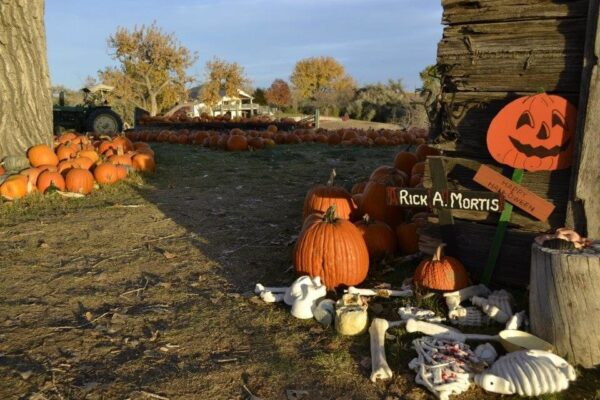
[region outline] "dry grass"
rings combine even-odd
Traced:
[[[172,399],[245,399],[244,385],[262,399],[284,399],[287,388],[308,390],[310,399],[341,399],[426,398],[430,395],[412,383],[413,376],[406,366],[413,354],[410,350],[411,337],[398,328],[395,339],[387,343],[389,363],[397,375],[390,383],[369,383],[369,336],[341,337],[313,322],[293,319],[285,306],[258,303],[252,294],[253,283],[288,284],[293,278],[290,265],[291,244],[300,227],[302,196],[313,183],[326,181],[331,167],[336,167],[340,184],[350,187],[353,182],[364,179],[375,166],[390,161],[397,148],[357,149],[314,146],[284,146],[262,152],[237,154],[210,151],[194,146],[156,145],[159,167],[157,175],[99,191],[83,200],[53,196],[0,205],[0,253],[0,399],[150,399],[152,394]],[[568,393],[556,398],[592,398],[597,395],[598,377],[588,371]],[[392,265],[390,273],[380,265],[373,268],[372,282],[387,281],[396,285],[413,271],[414,265]],[[380,300],[382,316],[393,317],[393,310],[407,300]],[[476,389],[458,398],[469,399],[487,398]],[[422,305],[439,309],[437,299],[424,299]]]

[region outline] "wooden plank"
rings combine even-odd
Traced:
[[[512,93],[500,92],[446,92],[442,94],[441,105],[442,113],[440,117],[442,137],[436,138],[436,148],[453,152],[460,156],[482,160],[489,159],[486,142],[486,135],[488,126],[496,114],[509,102],[520,96],[530,95],[534,92],[516,92]],[[562,96],[577,106],[578,94],[557,92]]]
[[[444,92],[469,91],[505,92],[520,91],[538,92],[539,90],[569,92],[575,93],[579,91],[585,34],[585,18],[581,18],[571,21],[528,21],[515,23],[471,24],[446,27],[438,48],[437,62],[443,72],[442,84]]]
[[[443,24],[460,24],[470,22],[520,21],[535,19],[555,19],[581,17],[586,15],[588,6],[588,0],[561,1],[551,0],[442,0],[442,4],[444,9],[442,20]]]
[[[513,229],[508,229],[503,243],[503,247],[498,258],[492,281],[493,283],[511,285],[523,287],[528,286],[529,278],[531,247],[534,237],[539,234]],[[455,255],[465,266],[473,280],[478,280],[481,274],[491,247],[496,227],[456,219],[453,227],[457,245]],[[426,230],[425,234],[434,238],[442,239],[438,226],[430,224]]]
[[[570,194],[571,202],[570,222],[581,232],[592,238],[600,238],[600,158],[597,151],[600,147],[600,99],[600,72],[598,66],[598,60],[600,56],[600,14],[598,1],[590,3],[589,18],[585,54],[585,60],[580,101],[580,108],[574,153],[574,162]]]
[[[563,54],[582,51],[585,40],[585,34],[586,18],[578,18],[571,20],[548,20],[526,21],[517,23],[509,22],[504,22],[488,24],[469,24],[445,27],[443,35],[438,47],[438,58],[453,56],[470,58],[475,55],[483,53],[509,54],[514,53],[528,54],[532,51],[540,52],[556,52]]]
[[[536,92],[542,89],[546,91],[554,91],[577,93],[580,86],[583,55],[582,51],[566,53],[556,52],[540,52],[533,49],[529,52],[524,52],[503,54],[495,53],[478,53],[471,56],[455,55],[447,55],[438,58],[438,63],[446,72],[443,77],[443,85],[446,90],[452,92],[461,91],[506,92],[519,91]]]
[[[548,221],[539,221],[531,217],[526,213],[518,209],[514,210],[509,226],[515,227],[532,232],[543,232],[564,226],[565,216],[567,206],[570,170],[561,171],[526,173],[523,179],[522,185],[534,193],[548,200],[555,206],[555,210],[550,216]],[[473,180],[476,172],[481,165],[480,161],[456,157],[443,157],[444,167],[447,173],[448,189],[455,190],[481,190],[482,187]],[[452,215],[457,219],[476,221],[490,225],[496,225],[498,221],[498,215],[494,213],[471,211],[453,210]],[[432,186],[430,172],[426,165],[424,180],[424,185],[427,189]],[[497,172],[501,172],[503,168],[489,161],[489,165]]]

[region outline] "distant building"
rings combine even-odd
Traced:
[[[262,113],[261,112],[261,107],[253,102],[254,97],[239,88],[237,91],[237,96],[228,97],[222,89],[221,93],[221,97],[218,103],[212,107],[209,106],[199,100],[199,95],[201,88],[195,91],[196,97],[192,104],[190,116],[196,117],[204,113],[214,116],[224,115],[228,113],[232,118],[239,117],[248,117]],[[194,98],[193,93],[191,98]]]

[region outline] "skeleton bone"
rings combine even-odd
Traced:
[[[261,291],[259,295],[262,300],[268,303],[271,303],[280,302],[284,300],[284,293],[272,293],[274,292],[263,290],[265,291]]]
[[[262,283],[257,283],[255,286],[254,293],[260,295],[262,291],[263,292],[265,291],[275,293],[283,293],[289,288],[287,287],[266,287],[261,284]]]
[[[492,292],[487,299],[488,303],[497,307],[510,317],[513,315],[512,306],[511,308],[512,297],[510,293],[503,289]]]
[[[313,318],[313,314],[312,310],[318,299],[326,296],[327,290],[325,286],[320,283],[320,279],[316,278],[310,281],[314,284],[313,285],[305,284],[300,285],[301,292],[300,296],[296,297],[292,305],[291,314],[295,317],[301,319],[308,319]]]
[[[335,327],[337,332],[343,335],[356,335],[365,331],[368,324],[367,302],[359,294],[344,294],[340,300],[336,304],[336,308]]]
[[[484,315],[482,311],[475,307],[467,307],[459,306],[454,309],[450,310],[448,314],[450,320],[454,323],[460,326],[476,326],[478,327],[486,325],[489,321],[488,317]]]
[[[520,312],[516,313],[508,320],[506,324],[505,329],[510,330],[517,330],[525,323],[527,318],[524,310]]]
[[[500,323],[504,324],[509,320],[510,316],[496,306],[492,304],[486,299],[477,296],[471,297],[471,302],[475,305],[480,307],[484,313],[488,315],[491,318]]]
[[[385,352],[385,333],[389,327],[401,326],[402,321],[397,321],[391,322],[384,319],[374,318],[369,329],[372,369],[370,380],[375,383],[379,379],[384,380],[392,378],[393,374],[387,362]]]
[[[436,316],[433,311],[416,307],[409,307],[401,307],[398,309],[398,313],[403,321],[411,319],[423,320],[429,322],[441,322],[446,319]]]
[[[498,341],[498,336],[483,335],[475,334],[463,334],[460,330],[441,324],[425,322],[426,321],[418,321],[414,319],[411,319],[406,322],[406,329],[408,333],[420,332],[432,337],[443,339],[464,343],[467,340]]]
[[[362,296],[368,296],[391,297],[409,297],[413,295],[412,290],[403,290],[379,289],[355,288],[357,287],[350,286],[347,291],[347,293],[352,294],[358,294]]]
[[[464,301],[469,299],[474,296],[488,296],[491,292],[484,284],[480,284],[478,285],[470,286],[460,290],[452,292],[444,293],[444,295],[448,308],[451,310],[457,307]]]
[[[493,345],[489,343],[485,343],[480,345],[476,347],[474,352],[477,357],[481,360],[487,363],[487,365],[492,365],[495,360],[497,359],[498,355]]]
[[[286,289],[285,294],[284,300],[287,305],[292,306],[298,297],[302,296],[302,286],[306,285],[311,286],[320,286],[320,278],[318,277],[314,278],[314,279],[307,275],[305,275],[298,278]]]
[[[329,327],[333,323],[335,316],[335,304],[334,300],[328,299],[324,299],[314,306],[312,310],[315,319],[321,324],[326,327]]]

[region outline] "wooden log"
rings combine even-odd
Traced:
[[[509,226],[531,232],[542,232],[555,229],[564,226],[568,195],[570,170],[560,170],[562,171],[525,173],[522,185],[536,194],[550,201],[556,208],[547,221],[539,221],[523,211],[515,207]],[[456,157],[442,157],[448,181],[448,189],[455,190],[482,190],[481,186],[472,180],[481,164],[479,161]],[[499,214],[478,211],[452,210],[452,216],[456,218],[484,223],[490,225],[497,225]],[[432,187],[431,174],[428,164],[426,166],[423,183],[426,188]],[[490,160],[484,163],[501,173],[502,168]]]
[[[508,229],[496,265],[492,279],[493,283],[522,287],[526,286],[529,281],[529,266],[531,255],[531,244],[537,233],[528,232],[516,229]],[[453,229],[456,244],[455,255],[465,266],[474,282],[478,282],[491,247],[496,227],[492,225],[487,225],[455,219]],[[437,239],[445,240],[433,217],[423,232],[432,242]]]
[[[600,158],[597,153],[600,146],[600,116],[598,112],[600,108],[600,71],[598,67],[598,60],[600,56],[600,6],[597,1],[590,3],[587,37],[585,48],[585,59],[580,102],[580,106],[574,153],[574,161],[570,196],[571,200],[569,218],[570,225],[592,238],[600,238],[600,184]]]
[[[442,86],[445,92],[466,91],[526,91],[537,92],[541,89],[548,91],[558,91],[575,93],[579,91],[585,34],[585,18],[580,18],[573,21],[530,21],[515,23],[471,24],[446,27],[438,48],[437,61],[443,71]]]
[[[579,251],[555,250],[542,247],[535,243],[532,245],[529,311],[532,333],[556,346],[557,354],[564,357],[572,363],[588,368],[600,365],[600,336],[599,332],[600,310],[600,297],[597,290],[600,285],[600,243],[588,251]]]
[[[526,20],[574,18],[581,17],[586,15],[589,0],[576,0],[565,2],[558,2],[554,0],[442,0],[442,4],[444,9],[442,20],[443,24],[460,24],[470,22],[522,21]]]

